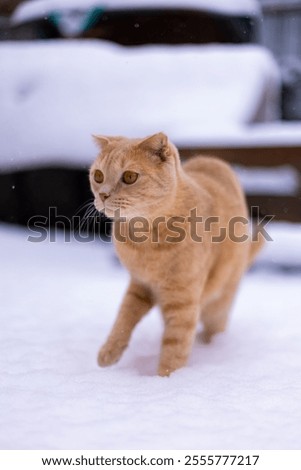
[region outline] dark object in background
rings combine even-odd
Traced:
[[[0,15],[9,16],[15,9],[23,0],[0,0]]]
[[[282,118],[285,120],[301,120],[301,61],[298,59],[294,59],[289,61],[282,66],[283,72],[283,80],[282,103]]]
[[[173,8],[129,8],[113,10],[95,7],[87,10],[63,9],[51,12],[47,17],[39,18],[18,23],[13,26],[4,34],[0,32],[0,39],[13,39],[17,40],[28,39],[86,38],[93,38],[112,41],[124,45],[163,44],[185,44],[224,43],[241,43],[256,42],[258,35],[256,17],[230,15],[193,9]]]
[[[104,217],[92,217],[84,224],[84,217],[87,207],[81,207],[89,201],[93,203],[93,197],[90,189],[87,170],[67,169],[54,167],[50,168],[32,169],[8,173],[0,173],[0,221],[35,227],[41,226],[47,228],[62,227],[64,223],[65,230],[78,232],[82,223],[82,232],[93,234],[110,235],[110,222]]]
[[[124,45],[161,44],[179,44],[192,43],[196,44],[211,43],[240,43],[256,41],[257,32],[254,18],[233,16],[189,9],[168,9],[134,9],[107,11],[96,13],[89,27],[82,33],[82,37],[105,39]]]
[[[51,23],[48,19],[41,18],[30,22],[23,23],[17,26],[10,26],[8,25],[4,28],[0,28],[0,40],[37,40],[60,39],[61,35],[58,30],[56,26]]]

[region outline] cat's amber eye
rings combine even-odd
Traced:
[[[96,183],[102,183],[104,179],[104,177],[103,173],[99,170],[97,170],[99,169],[95,170],[94,175],[94,179]]]
[[[131,184],[135,183],[138,177],[138,173],[131,171],[125,171],[122,176],[122,181],[127,184]]]

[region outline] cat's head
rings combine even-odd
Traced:
[[[90,170],[90,185],[95,198],[94,203],[97,210],[112,218],[119,215],[123,217],[132,217],[136,216],[151,217],[159,214],[161,209],[167,206],[175,194],[177,181],[177,173],[179,169],[179,158],[177,150],[174,145],[170,143],[166,135],[161,132],[145,139],[129,139],[121,137],[115,137],[93,136],[101,151]]]

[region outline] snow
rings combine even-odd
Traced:
[[[268,224],[265,228],[272,239],[272,242],[268,242],[265,247],[259,255],[257,264],[263,267],[273,268],[278,267],[284,270],[297,269],[301,270],[301,224],[292,224],[285,222],[274,222]]]
[[[218,133],[214,132],[213,126],[200,132],[198,136],[195,131],[195,133],[187,131],[186,135],[179,135],[178,144],[184,147],[264,147],[301,147],[301,121],[289,122],[276,120],[271,122],[254,123],[250,125],[225,127],[218,129]]]
[[[49,15],[53,10],[74,9],[79,9],[86,10],[90,8],[97,7],[108,9],[147,8],[178,8],[203,10],[203,9],[211,11],[233,15],[256,15],[259,11],[259,6],[257,0],[185,0],[151,0],[153,1],[141,0],[64,0],[64,4],[59,0],[36,0],[22,3],[15,11],[12,17],[13,22],[18,23]]]
[[[237,139],[247,140],[245,127],[255,120],[267,121],[278,119],[280,112],[280,72],[270,53],[262,47],[254,45],[161,46],[148,46],[136,48],[127,48],[101,41],[39,41],[34,42],[2,43],[0,49],[0,165],[3,170],[37,165],[58,164],[76,166],[89,164],[95,156],[95,148],[90,134],[125,135],[131,137],[140,137],[160,131],[165,131],[173,141],[185,145],[213,142],[217,144]]]
[[[234,168],[245,191],[249,195],[259,194],[264,195],[293,195],[297,196],[299,192],[300,180],[299,172],[293,167],[288,165],[284,165],[277,167],[251,167],[251,168],[235,165]]]
[[[299,449],[301,428],[300,396],[301,392],[301,305],[300,286],[301,276],[300,225],[272,224],[269,229],[274,241],[268,243],[255,269],[245,276],[240,289],[228,331],[208,346],[196,344],[187,367],[174,373],[170,378],[155,377],[162,327],[160,316],[155,310],[139,325],[121,362],[111,368],[101,369],[96,366],[96,351],[108,334],[129,276],[117,262],[110,244],[97,242],[85,243],[65,243],[61,234],[55,242],[32,243],[27,240],[29,233],[24,229],[4,225],[0,226],[1,277],[0,406],[1,412],[0,449],[245,449]],[[296,269],[288,274],[276,267],[280,261],[293,262]]]
[[[260,0],[260,3],[265,6],[278,7],[276,6],[285,7],[286,1],[287,0]],[[298,6],[300,5],[300,0],[289,0],[289,7]]]

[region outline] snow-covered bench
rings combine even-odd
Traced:
[[[260,46],[248,45],[171,46],[128,48],[99,41],[54,41],[42,42],[2,43],[0,49],[0,95],[1,99],[0,120],[1,145],[0,150],[0,167],[8,169],[43,166],[47,165],[76,166],[89,165],[96,151],[90,135],[96,133],[137,137],[164,130],[176,143],[185,142],[190,145],[210,139],[216,142],[230,138],[243,132],[246,126],[254,122],[263,122],[278,119],[280,114],[280,78],[278,68],[269,52]]]

